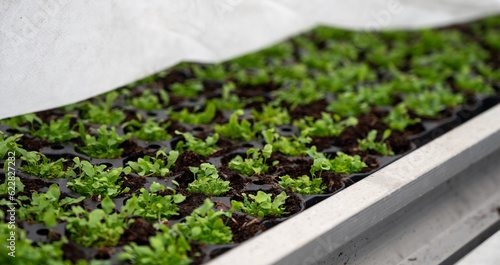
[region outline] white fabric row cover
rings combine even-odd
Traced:
[[[1,0],[0,8],[0,119],[74,103],[116,88],[176,64],[181,61],[216,62],[257,50],[320,24],[363,30],[378,30],[386,28],[414,28],[439,26],[466,21],[500,12],[500,0],[301,0],[107,0],[72,1],[68,0]]]

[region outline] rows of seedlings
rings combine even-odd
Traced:
[[[500,97],[500,18],[488,18],[477,22],[440,29],[409,32],[387,32],[370,34],[320,27],[267,49],[219,64],[207,65],[184,63],[109,93],[69,106],[11,118],[0,121],[0,173],[1,241],[8,246],[0,251],[0,263],[7,264],[14,259],[21,264],[84,264],[88,263],[175,264],[200,264],[255,236],[352,184],[497,103]]]

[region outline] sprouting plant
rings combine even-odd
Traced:
[[[122,172],[128,175],[131,171],[131,167],[119,168],[114,168],[110,170],[105,170],[106,166],[105,165],[95,166],[86,161],[82,161],[77,157],[74,158],[75,165],[74,169],[79,169],[80,173],[79,177],[77,179],[75,173],[71,173],[75,178],[68,182],[67,187],[76,192],[82,195],[89,197],[96,195],[100,195],[101,197],[108,196],[112,198],[129,191],[129,187],[123,188],[121,186],[124,181],[120,181]]]
[[[133,120],[125,123],[121,126],[128,129],[131,131],[131,135],[135,138],[146,141],[159,141],[171,139],[173,137],[167,132],[167,128],[170,126],[170,122],[156,122],[154,118],[150,118],[143,123],[140,122],[140,120]]]
[[[184,150],[188,150],[204,156],[208,156],[218,148],[216,144],[220,136],[216,133],[212,136],[207,137],[205,141],[194,137],[191,133],[183,133],[176,131],[175,133],[183,136],[185,141],[181,141],[178,142],[175,149],[181,151],[179,152],[184,152]]]
[[[242,69],[236,72],[234,76],[236,80],[240,83],[244,85],[258,85],[265,84],[269,82],[270,82],[271,78],[267,70],[265,69],[260,68],[252,71],[248,71],[247,69]]]
[[[297,137],[295,136],[291,137],[287,137],[281,136],[276,132],[274,128],[262,131],[262,134],[266,143],[272,145],[273,149],[282,153],[289,156],[297,156],[305,153],[307,149],[307,144],[311,142],[311,138],[307,136],[307,130],[303,132],[301,136]]]
[[[294,125],[298,126],[306,135],[311,136],[337,136],[341,134],[347,127],[357,125],[358,121],[355,117],[349,117],[345,120],[341,120],[341,117],[337,114],[332,115],[328,113],[321,112],[322,118],[314,120],[314,117],[307,117],[303,119],[294,122]]]
[[[259,112],[253,109],[252,112],[252,116],[260,122],[267,125],[283,125],[288,124],[291,122],[291,118],[286,108],[283,108],[279,106],[266,105],[262,105],[262,110],[263,111]]]
[[[116,132],[114,126],[109,131],[104,124],[97,131],[97,138],[91,135],[86,134],[84,129],[83,124],[80,123],[79,128],[80,136],[85,145],[78,148],[91,157],[96,158],[108,158],[106,159],[119,158],[124,148],[119,148],[119,145],[127,139],[127,136],[119,136]]]
[[[409,115],[408,112],[406,105],[403,103],[401,103],[396,106],[390,112],[383,120],[389,127],[389,128],[393,130],[404,131],[407,126],[415,124],[421,121],[419,118],[412,119]]]
[[[477,94],[489,95],[494,94],[494,90],[488,82],[481,76],[475,75],[475,76],[470,73],[470,68],[464,66],[462,70],[454,76],[455,83],[457,88],[463,91],[468,91]]]
[[[207,104],[211,102],[215,105],[217,109],[222,110],[232,110],[244,108],[246,104],[250,102],[250,100],[246,99],[239,98],[237,95],[233,94],[230,93],[236,89],[236,88],[234,83],[230,82],[231,83],[224,84],[222,87],[222,97],[220,98],[216,98],[208,100],[207,99]]]
[[[192,111],[190,111],[186,108],[179,112],[172,111],[170,114],[171,119],[190,124],[206,124],[210,123],[215,116],[216,112],[216,108],[215,104],[211,103],[208,103],[204,111],[197,113],[195,112],[199,109],[196,108]]]
[[[41,153],[34,151],[30,152],[23,152],[23,156],[21,158],[24,164],[20,169],[28,174],[42,178],[65,178],[70,176],[64,169],[64,164],[67,160],[63,158],[53,161]]]
[[[103,209],[96,209],[89,213],[79,206],[72,206],[72,212],[77,216],[66,218],[67,221],[66,230],[71,240],[86,247],[100,247],[105,246],[109,247],[114,246],[117,244],[120,237],[128,226],[134,220],[128,219],[122,214],[112,213],[115,205],[109,197],[105,197],[101,204]]]
[[[6,195],[10,193],[14,192],[13,194],[17,194],[19,192],[25,191],[24,190],[25,185],[22,183],[20,178],[19,177],[15,177],[14,180],[13,179],[15,186],[13,191],[12,186],[12,184],[9,185],[9,182],[12,182],[12,177],[9,177],[9,181],[6,181],[2,184],[0,184],[0,195]]]
[[[12,157],[12,156],[17,157],[15,158],[20,157],[24,149],[22,149],[21,145],[17,143],[17,142],[22,135],[23,134],[17,134],[13,136],[6,137],[2,131],[0,131],[0,159],[3,159],[7,157],[7,156]]]
[[[72,115],[65,115],[63,120],[51,120],[50,124],[42,123],[38,130],[31,130],[30,134],[34,136],[39,138],[44,139],[51,143],[59,143],[69,141],[74,138],[78,137],[78,133],[72,130],[76,126],[70,126]]]
[[[25,129],[19,126],[27,125],[25,124],[29,124],[33,125],[35,121],[36,122],[40,124],[43,124],[43,122],[36,114],[30,113],[31,114],[27,114],[14,117],[6,119],[0,120],[0,124],[3,124],[8,125],[14,130],[25,131]]]
[[[229,181],[225,181],[220,178],[216,169],[215,166],[209,163],[202,163],[199,168],[197,167],[190,167],[191,172],[195,175],[195,180],[188,185],[187,190],[192,193],[198,191],[208,196],[217,196],[226,192],[230,190]]]
[[[284,192],[282,192],[273,199],[272,198],[272,194],[268,194],[262,191],[258,191],[256,195],[248,195],[252,200],[248,200],[247,194],[243,193],[244,202],[232,200],[231,205],[235,210],[246,213],[253,216],[257,217],[262,218],[270,214],[273,214],[277,216],[288,214],[288,212],[285,212],[286,209],[284,205],[286,200],[289,196]]]
[[[322,194],[327,187],[323,183],[321,178],[312,177],[311,179],[308,175],[303,175],[294,179],[289,176],[290,175],[280,176],[279,184],[284,188],[300,194]]]
[[[260,123],[254,123],[253,125],[248,121],[244,119],[239,123],[238,121],[238,117],[244,114],[243,110],[239,109],[232,114],[228,123],[222,125],[216,124],[214,126],[214,131],[221,135],[221,136],[236,140],[248,141],[252,140],[255,136],[257,132],[259,132],[263,129],[264,125]]]
[[[115,90],[106,94],[104,99],[102,99],[103,95],[98,101],[97,104],[94,104],[89,101],[82,109],[82,114],[83,118],[88,119],[91,123],[113,125],[117,125],[121,123],[125,119],[125,115],[121,110],[113,108],[113,103],[119,95]]]
[[[127,200],[125,205],[120,210],[128,215],[140,216],[151,221],[157,220],[160,221],[165,219],[169,219],[173,216],[178,215],[178,204],[182,202],[187,198],[181,194],[175,194],[175,190],[168,188],[173,191],[173,195],[160,196],[156,193],[161,189],[161,191],[165,191],[165,187],[157,182],[153,182],[150,188],[150,192],[143,188],[139,191],[141,192],[137,197],[134,193],[131,198]]]
[[[356,116],[368,112],[370,109],[368,103],[364,101],[364,96],[351,91],[347,91],[338,95],[337,99],[329,104],[327,108],[328,111],[331,111],[343,117]]]
[[[246,175],[251,175],[256,174],[267,173],[269,167],[267,164],[266,160],[270,158],[273,148],[271,144],[266,144],[263,150],[255,149],[251,148],[247,150],[247,157],[244,159],[239,155],[233,158],[229,163],[229,168],[230,168],[239,172]],[[280,161],[273,161],[272,166],[277,165]]]
[[[149,238],[150,245],[140,246],[134,242],[124,247],[124,252],[119,254],[118,258],[130,262],[131,264],[152,265],[172,264],[183,265],[188,265],[193,261],[187,254],[192,250],[188,240],[182,234],[175,230],[172,230],[165,226],[161,226],[161,231],[163,232],[158,233],[154,236]]]
[[[64,260],[64,252],[62,248],[63,245],[69,241],[64,237],[58,241],[47,243],[38,242],[36,243],[26,237],[26,232],[21,229],[13,229],[13,225],[8,223],[0,223],[0,240],[3,242],[7,242],[4,246],[10,241],[12,242],[16,242],[15,247],[15,252],[12,252],[8,249],[0,253],[0,264],[42,264],[65,265],[70,265],[73,263],[68,260]],[[75,264],[80,265],[87,264],[87,261],[80,260]]]
[[[357,94],[361,96],[364,100],[366,102],[371,105],[378,106],[388,106],[392,105],[393,86],[389,84],[385,84],[372,87],[362,87],[358,89]]]
[[[440,117],[440,112],[446,109],[446,107],[452,107],[460,105],[464,102],[464,96],[460,94],[456,94],[446,89],[441,86],[436,86],[436,89],[432,91],[424,91],[418,94],[410,94],[405,98],[404,103],[412,110],[418,115],[424,117]]]
[[[229,244],[232,240],[232,233],[230,227],[226,226],[221,218],[223,215],[229,219],[232,215],[232,212],[216,211],[213,210],[214,204],[211,200],[207,198],[202,205],[193,211],[190,216],[185,217],[187,221],[174,225],[173,229],[177,230],[187,238],[187,239],[208,244]]]
[[[17,213],[19,218],[36,222],[41,222],[50,227],[55,226],[58,222],[74,214],[69,209],[70,205],[79,203],[86,198],[84,197],[75,198],[67,197],[60,200],[60,191],[57,184],[52,184],[46,193],[32,193],[31,201],[27,204],[23,203],[23,200],[29,200],[29,198],[25,196],[19,197],[16,201],[20,207]],[[0,204],[4,205],[11,204],[4,199]]]
[[[362,151],[369,150],[373,150],[383,155],[395,156],[393,155],[395,155],[393,151],[389,148],[385,142],[386,139],[390,136],[391,132],[392,131],[388,129],[384,131],[382,138],[380,142],[375,142],[375,140],[377,136],[377,131],[373,130],[368,133],[367,138],[360,140],[358,140],[359,148]]]
[[[272,78],[272,82],[278,84],[283,84],[287,82],[293,82],[299,80],[304,80],[307,76],[307,66],[301,63],[297,63],[292,65],[279,65],[280,61],[275,62],[279,64],[274,67],[269,69],[269,74]]]
[[[361,172],[363,168],[367,167],[366,163],[362,162],[360,156],[358,155],[351,156],[339,151],[334,159],[330,160],[330,170],[331,170],[338,173],[345,174],[351,174]]]
[[[159,96],[158,96],[151,92],[151,90],[147,89],[141,94],[142,95],[137,97],[133,97],[129,100],[129,104],[137,108],[149,111],[161,109],[163,108],[163,106],[168,104],[169,100],[168,94],[163,90],[159,90]]]
[[[165,177],[171,173],[170,169],[175,163],[179,155],[178,151],[173,150],[169,152],[168,156],[161,150],[156,152],[156,157],[154,158],[147,156],[138,159],[137,162],[130,161],[126,164],[131,168],[133,172],[143,177]]]
[[[278,90],[273,93],[277,98],[277,99],[291,104],[291,109],[293,109],[298,105],[307,105],[324,98],[324,93],[315,88],[315,84],[312,80],[306,79],[299,82],[294,82],[289,89],[285,90]]]
[[[200,92],[204,89],[203,85],[200,81],[196,80],[186,80],[184,84],[179,83],[175,83],[171,85],[170,84],[170,89],[172,93],[172,94],[183,97],[197,97],[199,93]]]
[[[194,63],[191,67],[196,77],[202,79],[202,80],[219,81],[224,81],[226,78],[226,71],[223,64],[214,64],[201,66]]]

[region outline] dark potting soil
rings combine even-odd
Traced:
[[[127,194],[133,194],[139,192],[140,189],[144,187],[145,182],[146,184],[146,179],[147,178],[143,177],[135,176],[130,174],[125,176],[118,180],[118,182],[124,181],[123,182],[120,188],[124,189],[128,187],[130,190]],[[126,194],[120,194],[118,197],[122,197],[126,196]]]
[[[293,120],[298,120],[303,118],[307,116],[312,117],[316,119],[318,119],[322,117],[321,113],[326,111],[326,107],[328,106],[328,102],[324,99],[320,100],[307,105],[299,105],[292,109],[289,114]],[[286,104],[285,106],[289,109],[290,109],[290,104]]]
[[[64,260],[68,260],[75,264],[80,260],[85,260],[86,258],[84,251],[74,244],[74,243],[70,242],[62,245],[63,254],[63,258]]]
[[[207,196],[199,192],[190,193],[186,189],[180,188],[176,190],[176,194],[181,194],[186,197],[185,201],[184,201],[177,205],[179,209],[179,214],[171,218],[172,219],[177,220],[189,215],[193,212],[193,210],[197,208],[203,204]],[[171,189],[165,189],[167,190],[158,192],[158,195],[163,196],[169,195],[173,195],[174,193]]]
[[[128,157],[129,159],[134,161],[141,157],[145,157],[144,156],[148,150],[145,148],[139,146],[133,138],[130,138],[125,141],[119,145],[119,148],[123,148],[123,153],[122,151],[121,157]]]
[[[49,147],[55,145],[44,140],[28,136],[24,134],[24,135],[20,137],[18,143],[22,145],[25,150],[30,151],[40,151],[44,147]]]
[[[141,218],[137,218],[129,226],[121,236],[118,243],[118,246],[122,246],[127,245],[132,242],[134,242],[139,245],[149,245],[149,238],[156,235],[157,231],[153,226],[152,223],[148,222]]]
[[[173,175],[180,174],[186,171],[192,174],[190,170],[189,171],[189,167],[199,167],[203,162],[204,164],[207,160],[208,159],[204,156],[197,154],[192,151],[186,151],[182,153],[180,153],[176,163],[173,167]]]
[[[259,232],[264,232],[266,229],[264,225],[262,224],[262,220],[257,218],[251,218],[246,215],[238,214],[233,214],[233,216],[229,219],[223,215],[222,219],[225,224],[230,227],[233,235],[233,243],[240,243],[253,237]]]

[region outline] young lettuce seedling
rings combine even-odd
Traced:
[[[24,135],[20,134],[17,134],[13,136],[6,137],[3,132],[0,131],[0,159],[6,159],[6,157],[11,157],[12,153],[16,159],[17,158],[21,156],[23,152],[27,152],[16,142]],[[9,163],[5,163],[6,166]]]
[[[153,182],[150,188],[151,192],[149,192],[143,188],[140,189],[141,194],[137,196],[134,193],[131,198],[127,200],[125,205],[120,210],[128,215],[140,216],[148,220],[152,221],[156,220],[160,221],[165,219],[169,220],[172,216],[179,215],[177,203],[178,204],[182,202],[187,198],[181,194],[175,194],[175,190],[168,188],[174,192],[174,195],[160,196],[156,194],[160,189],[165,192],[165,188],[163,185]]]
[[[244,159],[239,155],[233,158],[229,163],[229,168],[237,171],[245,175],[252,175],[256,174],[267,173],[269,167],[266,162],[266,161],[271,155],[273,147],[269,144],[266,144],[262,152],[258,149],[251,149],[247,150],[247,157]],[[277,165],[280,161],[273,161],[272,166]]]
[[[297,156],[305,153],[308,149],[306,145],[312,141],[311,137],[306,136],[309,130],[302,131],[302,135],[299,137],[294,136],[292,137],[285,137],[281,136],[277,133],[276,133],[274,128],[273,128],[263,131],[262,130],[262,134],[266,143],[272,145],[273,149],[274,149],[286,155],[291,156]]]
[[[173,229],[178,231],[185,236],[187,239],[208,244],[229,244],[232,240],[232,233],[230,227],[225,225],[221,218],[222,216],[226,216],[228,221],[231,218],[233,210],[229,212],[219,211],[213,211],[214,204],[211,200],[207,198],[203,205],[194,210],[191,215],[186,217],[186,221],[178,224],[174,225]]]
[[[349,117],[342,121],[340,116],[336,114],[332,115],[324,112],[322,114],[322,118],[316,120],[312,117],[307,117],[303,119],[294,122],[294,125],[300,128],[302,132],[306,132],[308,136],[318,136],[322,137],[331,136],[338,136],[348,127],[353,126],[358,124],[358,120],[354,117]]]
[[[367,167],[366,163],[362,162],[359,155],[350,156],[340,151],[336,153],[336,157],[333,159],[328,159],[321,153],[317,153],[315,145],[306,152],[310,157],[314,158],[314,163],[311,168],[311,175],[315,176],[314,175],[316,171],[326,170],[330,170],[342,174],[351,174],[361,172],[363,168]]]
[[[199,93],[199,92],[203,91],[204,88],[202,83],[200,81],[196,80],[186,80],[184,84],[179,83],[175,83],[169,86],[172,93],[173,94],[182,97],[190,97],[188,98],[197,97]]]
[[[0,124],[5,125],[9,125],[13,130],[26,131],[26,128],[20,127],[29,124],[33,127],[35,121],[36,122],[40,124],[43,124],[43,122],[36,114],[30,113],[31,114],[27,114],[14,117],[7,119],[0,120]]]
[[[419,118],[411,119],[408,113],[407,106],[403,103],[399,103],[383,120],[385,124],[386,123],[389,127],[389,128],[393,130],[397,130],[403,132],[407,126],[415,124],[421,121],[421,119]]]
[[[52,184],[46,193],[31,193],[33,194],[29,205],[22,202],[30,199],[25,196],[19,197],[16,201],[20,207],[17,211],[18,217],[25,220],[44,223],[46,226],[51,227],[57,225],[58,221],[61,221],[68,217],[73,215],[72,211],[67,210],[70,205],[78,203],[85,199],[85,197],[80,197],[76,199],[69,197],[60,200],[60,192],[57,184]],[[0,203],[0,205],[7,205],[11,204],[4,199]]]
[[[154,236],[149,238],[150,245],[140,246],[133,242],[131,244],[124,247],[124,251],[118,255],[118,259],[130,262],[132,264],[157,265],[170,264],[187,265],[191,264],[193,260],[187,254],[192,251],[188,239],[176,230],[172,230],[165,226],[160,227],[161,231]]]
[[[148,111],[156,110],[164,108],[163,107],[163,106],[168,104],[169,100],[168,94],[163,90],[158,91],[160,95],[159,97],[151,92],[152,91],[148,89],[143,92],[141,96],[137,97],[134,97],[129,100],[129,104],[139,109],[142,109]],[[160,101],[160,98],[163,102],[163,105]]]
[[[112,105],[115,100],[119,95],[115,90],[106,94],[104,99],[101,98],[105,96],[100,97],[97,104],[94,104],[89,101],[82,109],[82,114],[83,118],[88,119],[92,123],[98,124],[117,125],[121,123],[125,118],[125,114],[121,110],[117,109],[113,109]]]
[[[223,64],[217,64],[205,65],[202,67],[194,63],[191,67],[196,77],[202,80],[217,81],[223,81],[225,80],[227,75]]]
[[[234,209],[238,211],[243,212],[256,217],[263,218],[269,214],[273,214],[279,216],[287,214],[284,204],[289,196],[283,191],[272,200],[272,194],[268,194],[262,191],[258,191],[256,195],[248,195],[252,200],[248,200],[247,194],[243,193],[244,202],[232,200],[231,205]]]
[[[310,178],[306,175],[301,176],[293,180],[289,175],[285,175],[280,177],[279,184],[284,188],[300,194],[322,194],[327,187],[322,183],[322,179],[314,177]]]
[[[238,117],[244,114],[243,110],[239,109],[232,114],[228,123],[222,125],[216,124],[214,126],[214,131],[221,135],[221,136],[236,140],[249,141],[255,137],[256,133],[261,131],[265,126],[260,123],[253,123],[253,127],[249,121],[243,119],[240,124],[238,121]]]
[[[291,120],[291,118],[286,108],[278,107],[280,106],[266,105],[262,105],[262,110],[263,111],[259,112],[253,109],[251,112],[252,112],[252,116],[260,122],[267,125],[281,125],[290,124]]]
[[[222,87],[222,97],[220,98],[215,98],[208,100],[207,99],[207,104],[211,103],[215,105],[217,109],[222,110],[233,110],[240,109],[244,108],[247,104],[248,103],[252,101],[245,99],[240,98],[236,95],[230,93],[236,89],[236,87],[234,83],[230,82],[231,83],[224,84]]]
[[[126,164],[131,167],[132,171],[139,175],[143,177],[165,177],[171,173],[170,169],[175,163],[179,155],[179,152],[174,150],[170,151],[168,156],[161,150],[156,152],[156,159],[149,156],[144,156],[144,158],[139,158],[136,162],[130,161]],[[165,166],[165,159],[167,163]]]
[[[324,97],[324,93],[315,88],[315,83],[311,80],[305,79],[300,82],[294,82],[290,89],[286,90],[280,90],[274,91],[274,95],[276,96],[279,101],[283,101],[291,104],[290,110],[294,108],[299,105],[307,105],[319,100]]]
[[[36,243],[26,237],[26,232],[21,229],[12,229],[12,224],[6,223],[0,223],[0,240],[8,243],[11,236],[16,239],[12,242],[16,242],[14,258],[8,254],[12,252],[5,251],[0,254],[0,264],[47,264],[68,265],[73,264],[68,260],[64,260],[64,252],[62,249],[63,244],[68,243],[68,240],[64,237],[60,240],[47,243],[38,242]],[[87,264],[86,261],[81,260],[76,264],[80,265]],[[4,219],[3,213],[0,210],[1,216],[0,214],[1,219]],[[13,235],[10,233],[16,233]]]
[[[208,196],[217,196],[223,194],[231,189],[229,181],[223,181],[218,175],[217,169],[212,164],[208,163],[202,163],[199,168],[197,167],[190,167],[191,172],[195,175],[195,180],[188,185],[187,190],[192,193],[198,191]]]
[[[25,164],[19,168],[23,171],[34,176],[42,178],[63,178],[70,177],[70,173],[67,173],[72,170],[64,171],[64,167],[63,163],[67,161],[67,160],[63,158],[53,161],[41,153],[34,151],[30,152],[24,152],[21,158]]]
[[[390,136],[391,132],[392,131],[388,129],[384,131],[383,136],[380,142],[375,142],[375,140],[377,136],[377,131],[375,130],[370,131],[366,139],[358,140],[359,148],[359,150],[363,151],[368,150],[373,150],[383,155],[387,156],[395,156],[394,152],[390,149],[384,141]]]
[[[77,216],[75,217],[64,218],[67,220],[66,230],[69,234],[71,240],[86,247],[111,247],[116,245],[120,237],[128,226],[133,220],[128,218],[123,214],[112,213],[115,205],[107,195],[101,204],[103,209],[96,209],[89,213],[79,206],[72,206],[72,212]]]
[[[114,198],[120,194],[128,192],[129,188],[122,189],[121,184],[122,186],[123,181],[118,181],[121,177],[121,173],[128,174],[132,171],[130,167],[120,168],[114,168],[110,170],[105,170],[106,166],[105,165],[95,166],[86,161],[82,161],[77,157],[74,158],[75,165],[73,169],[79,169],[81,175],[76,179],[76,175],[73,171],[71,176],[75,178],[67,183],[67,187],[80,194],[89,197],[96,195],[100,195],[102,197],[107,196]]]
[[[360,115],[369,112],[370,109],[368,103],[364,101],[364,96],[351,91],[347,91],[338,95],[337,99],[329,104],[327,108],[328,111],[331,111],[343,117],[350,117]]]
[[[74,126],[70,126],[70,121],[73,116],[71,115],[65,115],[63,120],[51,120],[50,124],[42,123],[38,130],[31,130],[30,134],[38,138],[43,139],[51,143],[60,143],[64,142],[69,141],[79,136],[77,132],[73,131]]]
[[[79,128],[80,136],[85,145],[79,148],[90,157],[97,158],[104,158],[108,159],[119,158],[123,150],[123,149],[118,146],[128,138],[127,136],[119,136],[116,132],[113,126],[109,132],[104,124],[97,131],[98,135],[97,138],[91,135],[86,134],[82,123],[80,123]]]
[[[161,124],[161,122],[156,122],[154,118],[150,118],[143,123],[139,120],[134,120],[127,122],[122,125],[123,128],[127,128],[131,131],[131,135],[135,138],[146,141],[161,141],[170,139],[173,137],[167,132],[167,128],[170,126],[170,122],[168,122]]]
[[[216,112],[216,108],[215,104],[211,103],[209,103],[204,111],[199,113],[193,113],[197,111],[196,107],[193,112],[191,112],[186,108],[184,108],[181,112],[177,112],[173,111],[170,113],[171,119],[176,120],[180,122],[191,124],[206,124],[210,123],[215,116]]]
[[[175,149],[181,151],[179,152],[184,152],[184,150],[188,150],[204,156],[207,156],[219,148],[215,145],[217,144],[219,135],[216,133],[212,136],[207,137],[205,141],[194,137],[191,133],[183,133],[176,131],[175,133],[183,136],[186,142],[180,140],[176,145]]]

